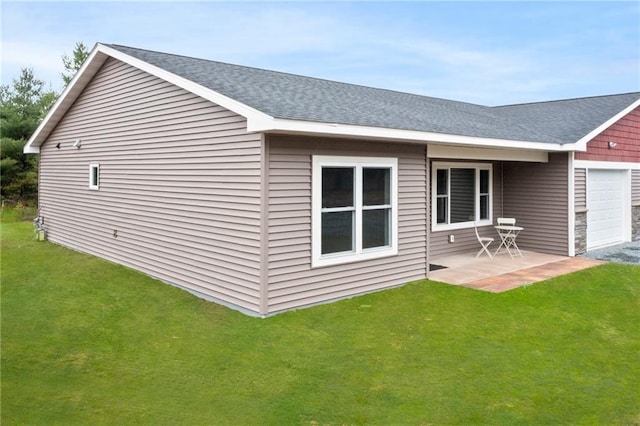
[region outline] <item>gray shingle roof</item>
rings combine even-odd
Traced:
[[[545,102],[493,107],[496,112],[512,121],[516,121],[530,129],[547,134],[559,140],[572,142],[578,140],[620,112],[640,98],[640,92],[621,94],[561,100]]]
[[[468,136],[550,143],[574,142],[615,115],[640,97],[640,93],[501,107],[490,107],[302,76],[116,45],[108,45],[112,48],[227,96],[273,117],[307,121],[367,126]]]

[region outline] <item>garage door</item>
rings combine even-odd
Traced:
[[[612,170],[603,170],[589,169],[587,180],[587,248],[589,249],[623,242],[625,233],[624,213],[626,180],[626,171]]]

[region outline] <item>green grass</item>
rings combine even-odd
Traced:
[[[262,319],[252,318],[195,297],[129,269],[48,243],[32,241],[32,224],[7,216],[2,227],[2,424],[164,424],[280,425],[409,424],[525,424],[640,424],[640,267],[609,264],[501,294],[493,294],[426,281],[417,282],[396,289]]]

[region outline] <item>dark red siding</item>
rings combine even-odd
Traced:
[[[640,162],[640,106],[622,118],[587,143],[587,152],[577,152],[575,156],[577,160],[611,161],[620,162]],[[613,148],[609,148],[609,141],[615,142],[617,145]]]

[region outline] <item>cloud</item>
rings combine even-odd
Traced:
[[[35,43],[15,41],[3,42],[2,50],[2,84],[8,84],[13,79],[19,77],[21,69],[26,68],[33,68],[35,77],[51,85],[52,89],[59,91],[62,83],[61,78],[61,74],[64,70],[61,57],[64,49],[60,46],[53,48],[49,45]]]
[[[602,5],[535,3],[359,3],[334,2],[330,3],[253,3],[205,2],[191,3],[155,2],[105,3],[3,3],[3,84],[23,66],[32,65],[38,78],[61,83],[62,53],[71,53],[75,42],[82,41],[90,47],[96,42],[114,43],[348,82],[479,103],[490,104],[638,90],[639,24],[618,11],[639,10],[626,4]]]
[[[32,67],[51,72],[57,72],[63,69],[61,58],[62,54],[62,49],[59,50],[47,45],[16,41],[3,42],[3,56],[2,60],[4,65],[15,67]]]

